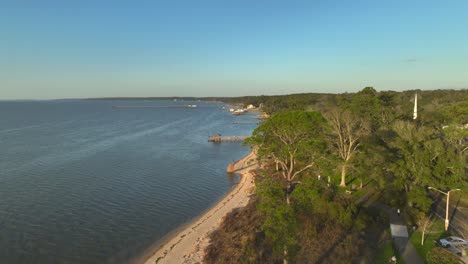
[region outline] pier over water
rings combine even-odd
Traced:
[[[247,136],[230,136],[212,135],[214,136],[209,136],[211,137],[207,140],[210,142],[218,143],[223,142],[228,142],[243,141],[249,137]]]

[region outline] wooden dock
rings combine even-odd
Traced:
[[[232,122],[232,124],[259,124],[259,122],[255,122],[243,121],[238,121],[236,122]]]
[[[230,136],[212,135],[214,136],[209,136],[211,137],[207,140],[210,142],[218,143],[223,142],[230,142],[243,141],[249,137],[247,136]]]

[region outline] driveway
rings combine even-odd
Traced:
[[[379,203],[377,206],[381,209],[385,211],[389,217],[390,226],[393,240],[395,246],[405,263],[412,264],[424,264],[424,262],[412,244],[409,240],[409,238],[405,220],[403,215],[398,216],[396,209],[393,209],[385,205]]]

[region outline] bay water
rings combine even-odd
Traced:
[[[134,263],[153,245],[170,232],[201,214],[225,195],[238,181],[237,176],[225,173],[227,164],[249,153],[249,148],[239,143],[227,143],[215,144],[207,141],[209,135],[215,134],[230,135],[250,135],[256,126],[254,113],[235,117],[223,108],[221,103],[189,102],[78,100],[56,100],[52,101],[0,101],[0,263]],[[197,108],[149,107],[116,108],[112,106],[177,106],[196,103]]]

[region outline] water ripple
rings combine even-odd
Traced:
[[[207,142],[207,135],[215,133],[244,135],[252,131],[244,126],[232,127],[232,115],[215,108],[201,108],[194,111],[186,109],[112,109],[109,102],[72,101],[68,102],[42,102],[0,103],[0,138],[2,145],[0,156],[0,205],[2,233],[0,237],[0,263],[125,263],[142,253],[158,239],[205,210],[231,188],[234,182],[226,176],[225,169],[227,164],[245,154],[248,150],[239,144],[228,144],[214,145]]]

